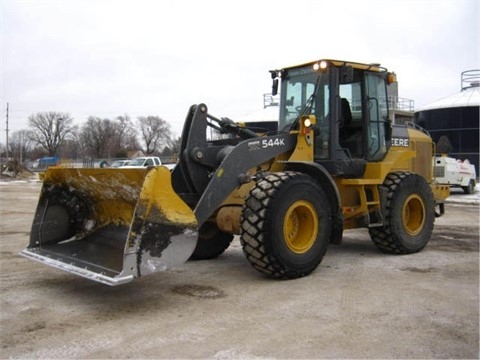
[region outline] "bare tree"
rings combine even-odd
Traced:
[[[22,163],[25,158],[29,157],[32,149],[31,143],[31,139],[32,135],[30,130],[20,130],[12,133],[9,142],[9,153],[14,155],[12,156],[20,162],[18,163]]]
[[[75,137],[66,141],[62,147],[60,152],[59,154],[62,158],[71,159],[78,159],[83,157],[83,149],[77,135]]]
[[[141,116],[142,117],[138,117],[138,121],[140,132],[141,141],[145,146],[144,150],[145,154],[151,154],[159,150],[163,146],[167,143],[171,136],[171,132],[170,125],[164,120],[157,116],[149,116],[145,117]]]
[[[124,152],[125,153],[130,150],[136,150],[140,147],[137,138],[138,131],[134,126],[129,116],[127,114],[116,117],[118,132],[118,149],[117,154]]]
[[[179,153],[181,146],[181,137],[176,137],[178,138],[170,138],[166,141],[166,145],[163,150],[161,154],[161,155],[168,156],[176,155]]]
[[[103,119],[96,117],[90,116],[82,127],[80,137],[83,146],[87,153],[92,156],[98,158],[105,157],[109,157],[111,149],[115,142],[116,129],[113,121],[109,119]]]
[[[2,158],[6,157],[7,153],[6,155],[6,146],[2,143],[0,143],[0,159],[1,161],[2,160]],[[0,161],[0,163],[2,162]]]
[[[30,139],[34,143],[40,146],[46,150],[50,156],[56,155],[59,149],[69,137],[73,136],[77,129],[77,127],[73,124],[73,120],[68,113],[48,112],[42,112],[30,116],[28,119],[28,124],[32,131]]]
[[[81,132],[79,137],[81,146],[85,153],[96,158],[102,158],[121,157],[125,156],[128,150],[133,150],[138,148],[138,143],[136,139],[136,131],[128,115],[119,116],[114,120],[106,119],[90,116],[82,127]]]

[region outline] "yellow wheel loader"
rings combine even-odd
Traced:
[[[427,132],[413,125],[392,126],[389,116],[387,87],[396,77],[381,66],[334,60],[320,60],[271,72],[274,96],[280,84],[280,117],[278,122],[237,123],[227,118],[217,118],[209,114],[206,104],[192,105],[188,112],[183,129],[178,164],[171,172],[164,166],[141,169],[79,169],[51,168],[46,171],[28,246],[21,254],[27,257],[78,275],[110,285],[122,284],[141,276],[166,269],[191,259],[207,259],[217,257],[226,250],[235,235],[239,235],[245,256],[256,270],[276,279],[292,279],[308,275],[318,266],[331,242],[340,243],[344,229],[367,228],[373,242],[383,253],[408,254],[423,250],[431,236],[435,217],[444,214],[444,200],[449,194],[448,187],[432,183],[434,145]]]

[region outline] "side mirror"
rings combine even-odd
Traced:
[[[278,86],[279,82],[278,79],[273,79],[272,86],[272,96],[273,96],[277,95],[278,91]]]

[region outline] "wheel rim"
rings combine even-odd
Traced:
[[[425,221],[425,208],[424,203],[421,197],[417,194],[413,194],[408,197],[404,203],[402,210],[402,220],[403,226],[405,230],[408,234],[413,236],[419,234],[423,228]]]
[[[302,254],[308,251],[312,247],[315,242],[316,236],[318,232],[319,224],[317,213],[311,203],[303,200],[300,200],[293,203],[288,209],[286,213],[283,229],[284,238],[287,246],[291,251],[298,254]]]

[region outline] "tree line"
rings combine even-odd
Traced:
[[[13,132],[9,138],[8,145],[8,156],[18,161],[28,159],[32,160],[45,156],[56,156],[73,159],[97,158],[126,158],[129,151],[136,151],[140,150],[146,155],[171,156],[179,151],[180,138],[173,138],[170,125],[164,120],[157,116],[140,116],[134,121],[127,115],[121,115],[111,119],[91,116],[80,126],[75,124],[74,120],[68,113],[54,112],[39,112],[28,117],[28,129]],[[2,145],[2,158],[6,157],[6,148]]]

